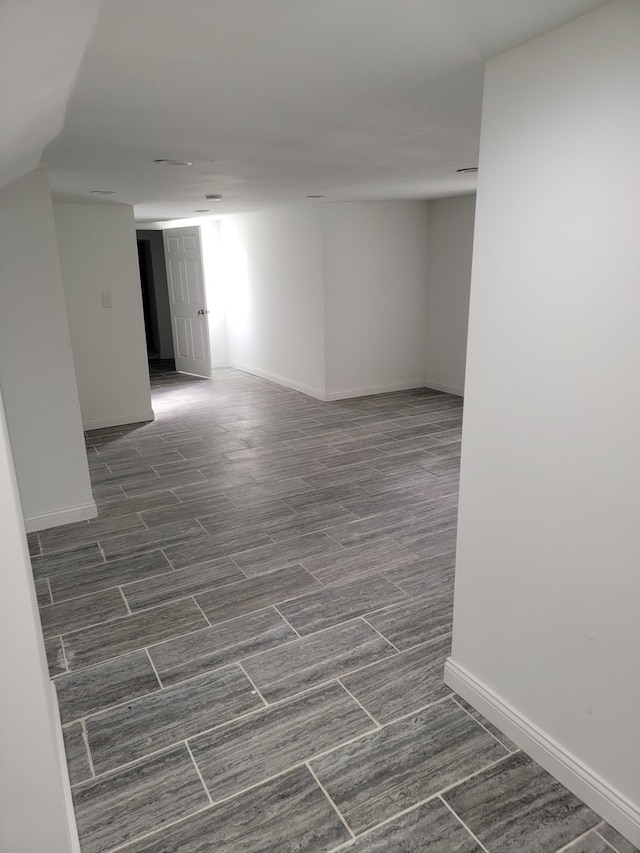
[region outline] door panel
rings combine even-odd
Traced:
[[[164,240],[176,365],[177,371],[206,377],[211,377],[209,330],[208,324],[199,227],[169,229],[164,232]]]

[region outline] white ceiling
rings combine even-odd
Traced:
[[[115,191],[109,200],[133,204],[138,221],[194,216],[195,209],[210,208],[216,215],[304,200],[306,194],[324,194],[328,200],[430,198],[473,191],[476,178],[457,174],[456,169],[477,164],[484,61],[601,5],[606,0],[105,0],[68,103],[63,130],[42,155],[57,199],[96,201],[91,189]],[[159,166],[153,163],[157,157],[193,160],[192,167]],[[222,193],[222,203],[205,202],[205,193]]]

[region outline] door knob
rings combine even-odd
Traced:
[[[197,315],[202,316],[200,315],[205,315],[209,313],[209,311],[204,309],[199,309],[197,313]]]

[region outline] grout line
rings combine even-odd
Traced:
[[[132,842],[139,842],[154,838],[161,839],[160,833],[185,823],[203,813],[211,809],[212,805],[206,805],[176,819],[163,824],[160,828],[156,827],[140,835],[128,838],[121,844],[119,844],[115,847],[111,847],[104,853],[117,853],[120,851],[130,850]]]
[[[485,853],[489,853],[488,849],[484,846],[480,840],[471,830],[468,826],[462,819],[446,801],[439,795],[438,796],[439,800],[451,813],[454,817],[463,827],[476,842]]]
[[[598,828],[593,828],[593,830],[589,830],[595,832],[599,839],[600,839],[615,853],[619,853],[618,848],[615,847],[612,842],[608,841],[601,833]],[[602,827],[602,823],[597,826]],[[561,851],[557,851],[557,853],[561,853]]]
[[[279,610],[277,605],[272,605],[273,608],[283,620],[294,632],[299,639],[303,639],[303,635],[300,634],[282,612]]]
[[[133,615],[133,613],[131,609],[128,601],[125,595],[123,590],[122,585],[117,585],[117,587],[116,587],[119,591],[121,595],[128,613],[128,615]]]
[[[70,672],[70,669],[66,653],[63,637],[62,635],[58,635],[60,640],[61,649],[62,649],[63,658],[66,670],[66,672]]]
[[[453,692],[451,693],[453,700],[456,704],[462,710],[476,723],[482,728],[508,752],[508,754],[512,755],[521,750],[516,747],[516,749],[512,750],[504,743],[500,739],[497,735],[490,731],[482,721],[478,719],[459,703],[458,699],[458,695]]]
[[[401,650],[393,643],[388,639],[373,625],[367,620],[366,615],[359,617],[364,622],[376,633],[386,642],[400,655],[403,651],[408,651],[408,649]],[[419,643],[415,645],[422,645]],[[390,605],[391,608],[394,605]],[[372,611],[375,612],[380,612],[378,611]]]
[[[213,800],[203,777],[200,769],[194,757],[189,744],[187,740],[184,740],[184,744],[187,750],[195,769],[198,776],[201,782],[211,805],[213,805]]]
[[[305,765],[322,792],[342,822],[349,833],[352,839],[355,839],[355,835],[349,826],[346,820],[329,794],[311,767],[309,762],[305,762]]]
[[[81,727],[83,739],[85,745],[88,761],[92,776],[94,779],[96,776],[92,753],[90,748],[88,736],[88,732],[86,726],[86,718],[83,717],[79,720]]]
[[[585,840],[593,832],[597,835],[598,839],[602,840],[608,848],[615,852],[615,848],[600,835],[594,827],[591,827],[590,829],[578,836],[572,839],[561,847],[556,850],[555,853],[564,853],[564,851],[569,851],[573,845],[580,841]]]
[[[244,674],[253,687],[255,692],[263,702],[265,707],[271,707],[254,682],[247,672],[241,661],[237,661],[237,665]]]
[[[155,675],[158,681],[160,689],[164,689],[164,686],[160,677],[157,670],[152,658],[148,646],[144,650],[146,654]],[[147,693],[142,695],[148,695]]]
[[[196,600],[195,595],[190,596],[185,596],[185,599],[171,599],[171,601],[177,600],[175,601],[184,600],[190,597],[194,601],[195,605],[202,614],[207,623],[207,627],[212,627],[212,624],[206,615],[202,608]]]
[[[362,709],[372,721],[375,725],[377,729],[382,728],[382,724],[377,721],[374,717],[360,701],[345,685],[338,677],[337,681],[340,685],[345,691]]]

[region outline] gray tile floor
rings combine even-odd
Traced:
[[[87,451],[100,515],[95,521],[48,530],[29,537],[47,651],[58,694],[83,853],[205,853],[209,851],[335,851],[395,853],[400,851],[629,853],[635,849],[444,686],[441,671],[450,647],[461,412],[461,399],[424,389],[326,404],[240,372],[221,369],[211,381],[157,372],[153,377],[154,423],[96,431],[87,436]]]

